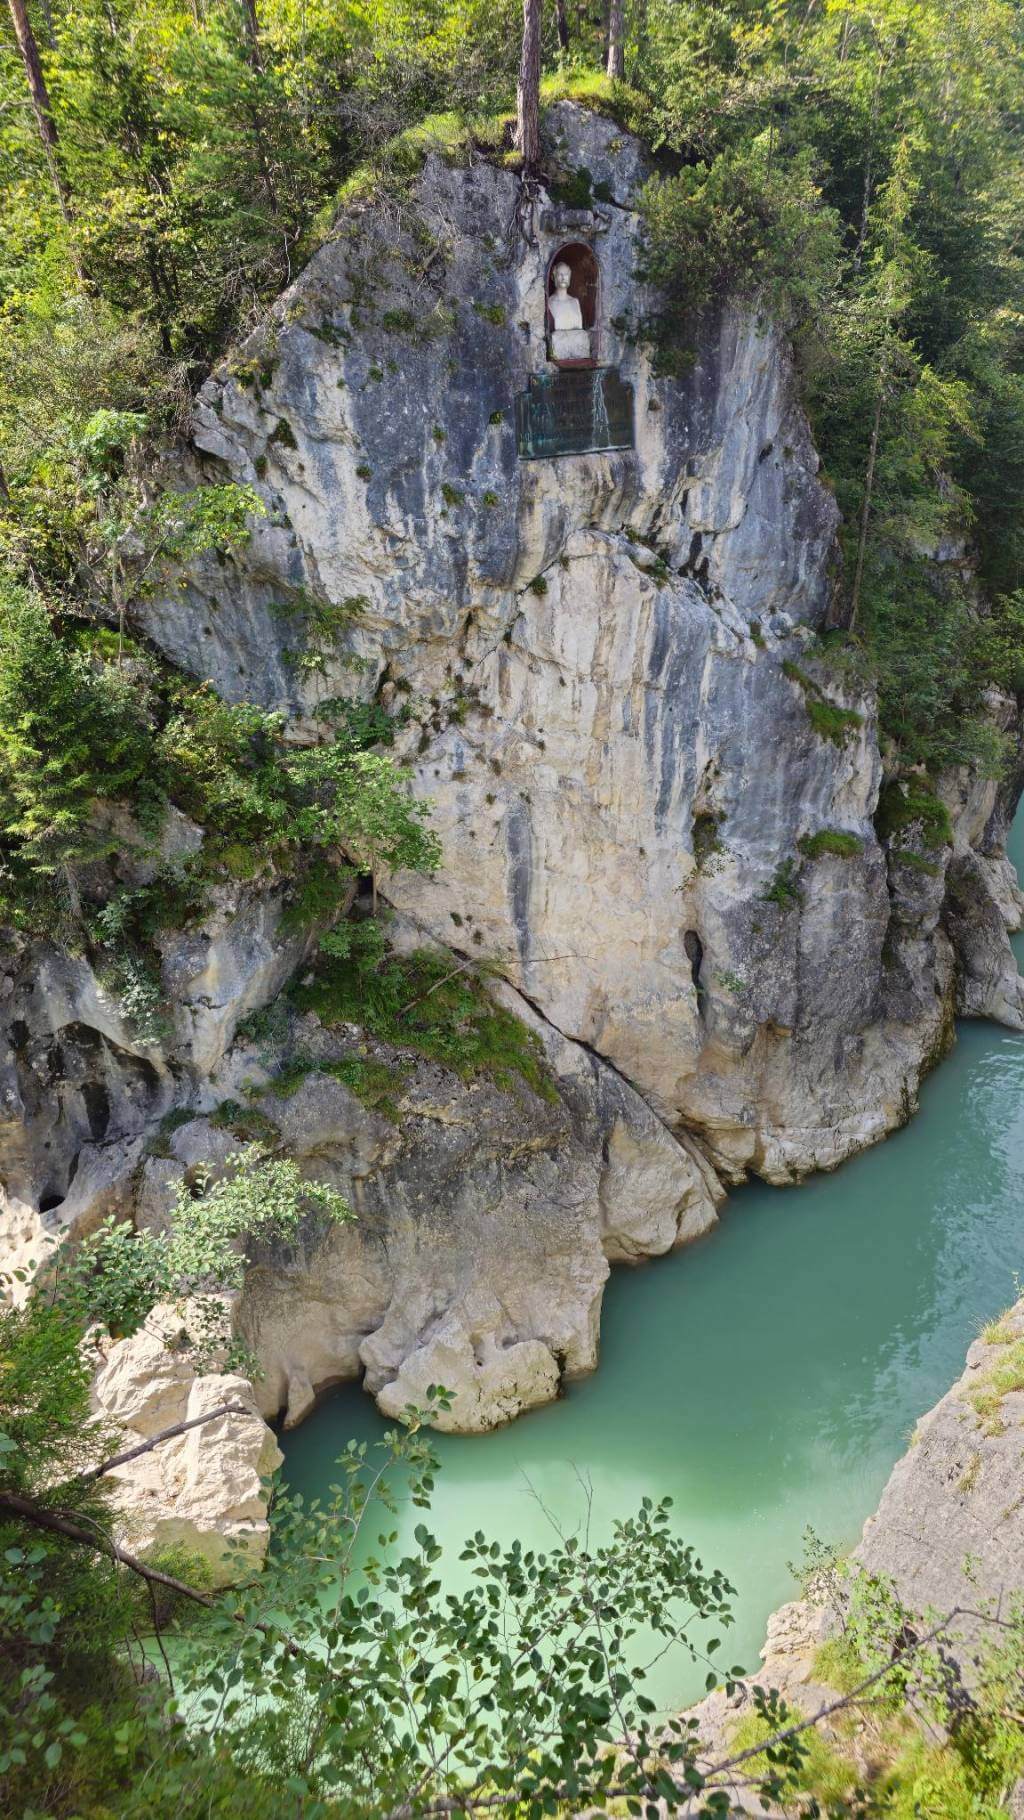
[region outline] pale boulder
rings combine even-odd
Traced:
[[[247,1570],[262,1563],[269,1537],[266,1481],[283,1459],[275,1438],[257,1410],[251,1382],[242,1376],[217,1371],[198,1376],[186,1357],[169,1349],[158,1332],[144,1330],[109,1346],[92,1385],[96,1418],[119,1431],[118,1452],[178,1424],[211,1417],[183,1433],[165,1440],[111,1474],[118,1510],[117,1539],[142,1556],[174,1548],[201,1559],[213,1585],[228,1584],[238,1575],[240,1558]],[[213,1415],[228,1404],[232,1413]]]
[[[551,1401],[558,1394],[559,1366],[550,1349],[540,1340],[525,1340],[502,1344],[494,1330],[471,1330],[455,1310],[429,1340],[404,1359],[398,1374],[377,1392],[377,1404],[384,1414],[400,1418],[410,1404],[420,1409],[428,1405],[428,1387],[438,1384],[454,1394],[451,1412],[440,1411],[432,1417],[433,1427],[456,1432],[481,1432],[501,1425],[524,1411]]]

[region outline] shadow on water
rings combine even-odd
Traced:
[[[978,1326],[1013,1298],[1015,1270],[1024,1266],[1024,1040],[989,1024],[965,1024],[953,1054],[923,1087],[921,1111],[908,1128],[841,1168],[793,1190],[753,1185],[733,1195],[715,1232],[695,1247],[638,1269],[615,1270],[605,1295],[600,1369],[555,1404],[485,1438],[437,1437],[440,1471],[429,1523],[445,1547],[451,1585],[459,1583],[458,1546],[478,1527],[502,1542],[549,1546],[552,1518],[571,1531],[584,1520],[583,1480],[592,1488],[594,1530],[606,1534],[615,1514],[628,1514],[644,1495],[673,1497],[676,1525],[710,1565],[722,1568],[738,1588],[729,1659],[755,1664],[768,1612],[795,1592],[786,1562],[801,1558],[804,1527],[844,1546],[854,1542],[918,1416],[948,1387]],[[334,1392],[284,1444],[288,1483],[312,1497],[326,1489],[335,1457],[350,1438],[373,1441],[386,1427],[363,1392],[352,1385]],[[704,1676],[680,1661],[663,1663],[654,1693],[668,1704],[699,1694]],[[403,1540],[418,1519],[411,1509],[398,1519]],[[1023,820],[1015,831],[1018,863],[1024,856]]]

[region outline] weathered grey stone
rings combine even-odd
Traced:
[[[397,1124],[367,1109],[334,1076],[312,1072],[284,1102],[269,1095],[254,1102],[275,1119],[290,1152],[347,1194],[358,1213],[357,1224],[334,1229],[288,1255],[274,1253],[249,1274],[238,1327],[261,1361],[260,1404],[270,1414],[310,1388],[362,1374],[386,1413],[399,1413],[434,1381],[454,1392],[454,1406],[437,1425],[467,1431],[487,1428],[557,1393],[561,1380],[591,1370],[597,1360],[599,1311],[609,1258],[653,1256],[698,1235],[712,1225],[722,1190],[707,1163],[673,1137],[634,1090],[601,1061],[546,1026],[508,987],[496,987],[501,1002],[537,1032],[546,1050],[554,1086],[548,1100],[520,1085],[502,1091],[483,1078],[467,1086],[444,1070],[374,1043],[373,1058],[404,1070]],[[346,1048],[307,1017],[301,1023],[301,1047],[326,1062]],[[181,1129],[200,1134],[202,1120]]]
[[[315,927],[297,934],[280,931],[282,888],[269,880],[216,888],[200,922],[160,937],[163,997],[160,1034],[141,1035],[119,1003],[116,986],[82,954],[66,954],[51,944],[13,939],[3,953],[0,1001],[0,1259],[5,1269],[36,1263],[64,1236],[83,1237],[109,1214],[130,1216],[139,1168],[156,1193],[143,1145],[156,1135],[161,1118],[183,1101],[199,1097],[243,1017],[275,996],[318,939]],[[143,884],[160,859],[194,851],[201,832],[173,810],[155,855],[147,849],[126,811],[108,810],[106,835],[118,832],[125,845],[115,864],[94,865],[92,887],[101,898],[117,886]]]
[[[1024,1390],[1009,1391],[990,1413],[978,1414],[970,1398],[984,1389],[991,1373],[1011,1347],[1024,1341],[1024,1300],[1019,1303],[968,1350],[965,1372],[942,1400],[918,1422],[910,1449],[894,1468],[874,1517],[869,1519],[855,1557],[869,1573],[889,1576],[903,1602],[915,1612],[933,1608],[941,1614],[963,1604],[973,1609],[1010,1600],[1024,1593]],[[965,1617],[955,1626],[966,1642],[953,1648],[969,1676],[971,1640],[977,1636],[977,1625]]]
[[[1024,980],[1020,977],[1008,936],[1003,906],[992,890],[991,873],[971,850],[958,854],[947,869],[944,923],[960,961],[957,983],[957,1009],[964,1015],[988,1015],[1016,1030],[1024,1030]]]

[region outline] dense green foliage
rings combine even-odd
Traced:
[[[1024,1686],[1024,1611],[1018,1595],[998,1604],[983,1601],[934,1637],[934,1621],[909,1615],[888,1579],[866,1573],[854,1560],[840,1558],[809,1533],[808,1559],[803,1572],[805,1598],[832,1608],[834,1635],[819,1650],[814,1667],[815,1681],[844,1695],[863,1686],[866,1677],[878,1677],[869,1698],[860,1700],[827,1734],[812,1741],[801,1773],[803,1788],[820,1803],[822,1813],[899,1820],[998,1820],[1009,1811],[1010,1792],[1024,1768],[1024,1732],[1018,1703]],[[762,1716],[747,1720],[733,1736],[732,1745],[754,1746],[767,1732]],[[956,1637],[973,1665],[969,1690],[959,1678],[947,1643]],[[962,1622],[976,1624],[974,1643],[966,1650]],[[970,1562],[965,1563],[965,1582],[970,1585]]]
[[[464,1591],[443,1593],[440,1547],[421,1521],[404,1555],[389,1547],[388,1523],[399,1502],[428,1507],[435,1467],[412,1410],[406,1432],[387,1435],[376,1459],[352,1444],[337,1462],[337,1482],[323,1505],[278,1492],[274,1548],[265,1572],[223,1596],[210,1595],[186,1558],[151,1563],[197,1589],[199,1604],[114,1564],[107,1554],[112,1519],[102,1470],[112,1442],[87,1422],[88,1378],[67,1311],[39,1295],[21,1311],[0,1311],[0,1791],[4,1813],[88,1819],[296,1814],[303,1820],[354,1820],[460,1811],[657,1813],[656,1800],[707,1818],[728,1812],[736,1758],[769,1808],[865,1820],[990,1820],[1023,1763],[1024,1734],[1016,1719],[1024,1662],[1024,1622],[1006,1605],[985,1631],[981,1672],[969,1701],[930,1622],[904,1609],[884,1582],[857,1575],[818,1548],[810,1591],[836,1603],[841,1628],[817,1669],[850,1703],[824,1743],[771,1695],[755,1694],[753,1715],[715,1764],[695,1762],[696,1740],[687,1720],[664,1720],[644,1691],[644,1666],[674,1648],[706,1666],[709,1686],[739,1672],[714,1667],[719,1640],[729,1627],[731,1587],[673,1533],[668,1505],[646,1501],[602,1542],[584,1529],[539,1553],[468,1538]],[[384,1523],[379,1556],[356,1550],[371,1523]],[[72,1526],[74,1539],[46,1528],[52,1519]]]
[[[99,1321],[118,1337],[135,1332],[157,1303],[180,1305],[185,1311],[177,1344],[195,1349],[200,1361],[233,1351],[224,1292],[241,1287],[252,1247],[292,1240],[315,1215],[337,1223],[353,1217],[343,1197],[322,1183],[304,1180],[291,1159],[268,1156],[256,1144],[232,1156],[224,1173],[214,1181],[205,1170],[179,1185],[163,1232],[140,1231],[111,1217],[72,1251],[59,1270],[55,1294],[61,1310],[85,1323]]]
[[[934,768],[971,759],[998,769],[1003,751],[981,705],[988,684],[1019,689],[1022,646],[1017,592],[1024,567],[1024,266],[1018,231],[1024,176],[1019,100],[1024,69],[1024,32],[1019,8],[1002,0],[825,8],[678,5],[666,0],[652,8],[633,78],[646,89],[663,143],[684,154],[685,169],[648,186],[652,270],[674,287],[667,346],[677,356],[693,343],[685,312],[728,285],[764,299],[795,332],[804,388],[827,474],[843,514],[845,613],[853,614],[864,674],[878,683],[882,726],[906,761]],[[980,611],[965,556],[986,584],[992,618]]]

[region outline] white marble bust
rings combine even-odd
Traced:
[[[560,261],[554,266],[551,276],[553,287],[548,296],[548,308],[552,322],[551,355],[554,360],[589,359],[591,354],[590,333],[583,326],[581,305],[577,298],[568,293],[572,274],[569,265]]]

